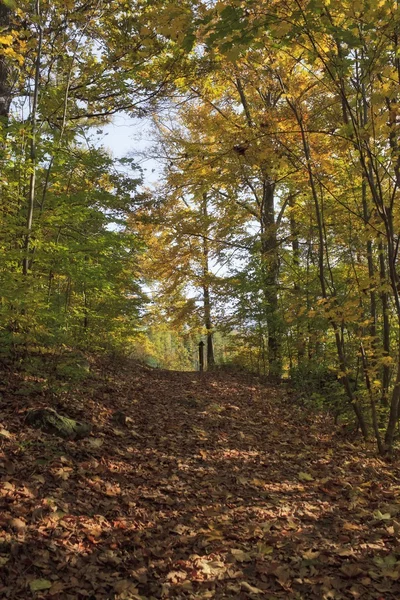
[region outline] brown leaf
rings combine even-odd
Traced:
[[[177,583],[186,579],[188,574],[184,571],[171,571],[166,575],[166,580],[172,583]]]
[[[183,535],[187,533],[189,531],[189,527],[186,526],[181,524],[178,524],[172,529],[171,530],[172,533],[175,533],[179,535]]]
[[[350,578],[354,578],[364,573],[363,569],[361,569],[358,565],[354,564],[345,564],[340,567],[340,570],[344,573],[346,577]]]
[[[250,554],[239,549],[231,549],[231,553],[235,560],[239,562],[247,562],[251,560],[251,558]]]
[[[61,581],[58,581],[54,582],[49,590],[48,594],[51,596],[56,595],[62,592],[65,588],[65,584]]]
[[[244,581],[242,583],[241,581],[241,586],[242,590],[243,590],[250,593],[251,594],[257,595],[260,594],[264,594],[264,592],[263,590],[256,587],[252,586],[248,583]]]
[[[291,577],[291,573],[288,567],[282,565],[277,567],[272,571],[273,573],[281,584],[286,585],[290,579]]]
[[[342,526],[342,529],[346,531],[357,531],[362,530],[362,527],[358,524],[350,522],[344,522]]]
[[[22,519],[16,518],[12,518],[9,522],[9,524],[12,528],[18,532],[21,532],[25,530],[26,528],[26,523]]]
[[[2,437],[8,439],[12,439],[13,436],[12,435],[9,431],[4,428],[0,427],[0,437]]]
[[[126,594],[124,593],[134,594],[138,593],[138,590],[134,582],[124,579],[126,580],[120,580],[114,583],[114,591],[118,594]]]

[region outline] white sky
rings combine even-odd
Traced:
[[[161,167],[159,163],[153,159],[143,156],[146,152],[150,152],[154,142],[151,138],[150,123],[144,118],[132,118],[125,114],[118,114],[113,117],[113,122],[102,128],[103,134],[97,136],[98,143],[109,149],[114,157],[119,158],[127,156],[133,156],[135,160],[143,169],[144,182],[144,186],[150,185],[157,182],[160,172]]]

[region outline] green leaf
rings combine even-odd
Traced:
[[[221,16],[222,21],[229,21],[231,25],[232,23],[239,24],[240,20],[241,19],[243,15],[243,10],[239,7],[235,7],[227,5],[222,11],[220,16]]]
[[[301,481],[312,481],[314,480],[313,476],[305,472],[299,472],[298,475],[298,479]]]
[[[1,3],[5,5],[7,7],[11,9],[12,9],[16,8],[16,4],[15,0],[1,0]]]
[[[52,583],[50,580],[44,579],[38,579],[31,581],[29,584],[30,590],[33,592],[49,589],[52,587]]]
[[[188,33],[184,38],[182,42],[181,43],[182,48],[187,52],[189,52],[192,50],[196,40],[196,36],[192,33]]]
[[[392,519],[390,513],[383,513],[379,510],[378,509],[373,512],[374,519],[381,520],[383,521]]]
[[[229,50],[226,55],[227,59],[231,61],[231,62],[235,62],[239,56],[241,52],[241,48],[238,46],[236,46]]]

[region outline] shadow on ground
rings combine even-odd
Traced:
[[[92,599],[240,599],[252,598],[312,600],[331,599],[392,599],[400,597],[398,466],[381,463],[370,449],[350,444],[336,435],[332,422],[293,405],[285,390],[262,385],[259,380],[231,375],[166,372],[147,369],[131,363],[115,368],[103,363],[92,366],[92,375],[81,388],[51,400],[60,411],[93,424],[93,433],[88,439],[70,443],[23,426],[27,409],[50,403],[45,394],[18,396],[19,376],[11,374],[1,405],[2,446],[1,469],[0,597],[7,599],[51,598],[61,600]],[[124,413],[116,423],[116,411]]]

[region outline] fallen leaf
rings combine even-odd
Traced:
[[[26,523],[22,519],[16,518],[14,518],[9,521],[9,525],[15,530],[18,532],[22,532],[26,527]]]
[[[65,481],[68,480],[71,474],[72,470],[71,468],[60,468],[55,471],[55,473],[56,475]]]
[[[288,567],[284,566],[285,565],[280,565],[275,568],[272,572],[276,577],[281,585],[283,585],[283,586],[287,584],[291,577],[291,573]]]
[[[130,580],[124,579],[126,580],[120,580],[114,583],[114,591],[118,594],[126,594],[124,593],[134,594],[138,593],[138,590],[135,584],[135,583]]]
[[[8,439],[12,439],[13,436],[12,435],[9,431],[4,428],[0,428],[0,437],[3,437]]]
[[[239,562],[247,562],[251,560],[251,558],[250,554],[239,549],[231,549],[231,553],[235,560]]]
[[[298,475],[298,479],[301,481],[312,481],[314,480],[313,476],[305,472],[299,472]]]
[[[171,582],[173,583],[177,583],[186,579],[187,579],[187,573],[184,571],[171,571],[166,575],[166,580]]]
[[[5,471],[6,469],[7,474],[11,475],[15,474],[16,470],[16,467],[14,463],[8,460],[7,459],[4,463]]]
[[[204,574],[213,576],[217,578],[223,574],[226,570],[226,567],[224,563],[216,560],[212,561],[200,560],[196,562],[198,567]]]
[[[273,547],[266,544],[262,542],[259,542],[257,545],[257,554],[264,556],[269,555],[273,553],[274,549]]]
[[[188,527],[181,524],[179,524],[172,529],[171,528],[171,532],[175,533],[179,535],[183,535],[187,533],[189,530],[189,528]]]
[[[397,565],[398,561],[396,556],[392,554],[390,554],[383,557],[379,556],[373,558],[373,562],[378,566],[382,568],[391,568],[396,565]]]
[[[46,579],[35,579],[29,583],[30,590],[33,592],[40,591],[48,589],[50,589],[53,585],[51,581]]]
[[[362,528],[359,524],[348,522],[344,522],[342,526],[342,529],[346,531],[357,531],[362,529]]]
[[[320,553],[318,550],[311,549],[309,550],[308,550],[302,554],[303,559],[308,560],[314,560],[319,557]]]
[[[49,590],[49,595],[52,596],[60,593],[64,590],[65,586],[64,582],[60,581],[55,581],[57,582],[54,582]]]
[[[390,520],[391,518],[391,517],[390,513],[383,513],[379,510],[378,509],[373,512],[373,515],[376,520]]]
[[[103,445],[104,441],[100,438],[89,438],[88,441],[91,447],[92,446],[94,448],[99,448]]]
[[[256,587],[255,587],[244,581],[242,582],[241,583],[241,588],[245,591],[251,593],[249,594],[253,594],[257,595],[260,594],[264,594],[264,591]]]
[[[363,574],[363,569],[358,566],[359,565],[353,564],[345,564],[340,567],[340,570],[344,573],[346,577],[350,578],[354,578],[359,576],[359,575]]]
[[[264,488],[266,484],[265,481],[261,480],[257,478],[251,479],[249,483],[257,487]]]
[[[43,484],[45,483],[45,478],[44,476],[39,474],[40,475],[33,475],[32,478],[33,480]]]

